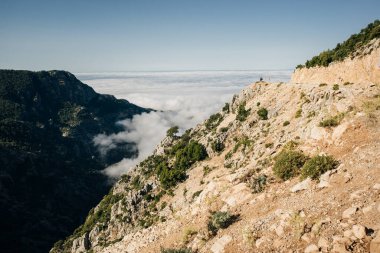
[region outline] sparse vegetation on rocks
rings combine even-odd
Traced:
[[[223,117],[220,113],[216,113],[216,114],[211,115],[209,119],[206,121],[205,125],[208,130],[211,130],[216,128],[220,123],[223,119]]]
[[[358,33],[350,36],[347,40],[342,43],[338,43],[334,49],[321,52],[319,55],[315,56],[310,60],[309,60],[303,65],[298,65],[297,68],[302,68],[304,67],[309,68],[319,66],[327,67],[330,63],[343,60],[351,55],[358,49],[364,46],[372,40],[376,38],[380,38],[380,20],[375,20],[374,22],[369,24],[366,28],[363,29]]]
[[[245,121],[247,117],[248,117],[250,113],[250,109],[246,110],[245,107],[246,103],[244,102],[239,105],[237,113],[236,118],[238,121]]]
[[[224,143],[218,140],[214,140],[216,141],[212,142],[211,147],[214,152],[219,152],[223,151],[225,147]]]
[[[253,193],[257,193],[262,192],[265,188],[267,181],[267,176],[265,175],[260,175],[256,177],[254,177],[252,178],[249,183],[250,187],[251,188]]]
[[[209,231],[212,235],[216,235],[219,229],[227,228],[229,226],[237,220],[238,216],[236,215],[232,215],[232,214],[228,212],[223,212],[219,211],[211,214],[211,215],[209,218],[208,224],[207,226]]]
[[[177,249],[173,248],[169,248],[165,249],[166,248],[161,248],[161,251],[159,252],[164,253],[191,253],[194,252],[190,249],[186,248],[181,248]]]
[[[258,115],[261,120],[267,120],[268,118],[268,112],[266,108],[260,108],[257,112]]]
[[[334,127],[339,125],[344,116],[344,114],[340,113],[342,114],[335,115],[337,116],[330,117],[320,122],[319,125],[321,127]]]
[[[300,118],[302,115],[302,109],[301,108],[297,110],[295,114],[295,118]]]

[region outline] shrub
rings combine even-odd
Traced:
[[[314,111],[310,111],[307,116],[307,118],[311,118],[315,116],[316,114],[316,112]]]
[[[272,143],[266,143],[265,146],[265,148],[271,148],[275,145]]]
[[[216,235],[219,229],[227,228],[229,226],[237,220],[238,216],[230,214],[229,212],[221,212],[220,211],[212,213],[211,217],[209,217],[208,225],[208,229],[209,231],[212,235]]]
[[[284,123],[283,121],[283,126],[287,126],[291,123],[289,121],[285,121]]]
[[[334,127],[339,125],[344,116],[344,114],[342,113],[337,115],[326,119],[320,122],[319,125],[321,127]]]
[[[261,120],[267,120],[268,118],[268,112],[266,108],[260,108],[257,112],[257,113]]]
[[[221,129],[220,127],[220,132],[224,133],[227,132],[229,128],[227,127],[222,127]]]
[[[327,156],[325,155],[319,156],[320,155],[313,157],[307,161],[306,162],[303,166],[301,172],[301,178],[305,178],[309,177],[312,179],[318,179],[321,175],[329,170],[331,170],[335,169],[338,164],[338,160],[337,162],[332,156]]]
[[[250,188],[252,189],[253,193],[258,193],[263,191],[265,187],[267,179],[266,175],[261,175],[255,178],[252,178],[250,181]]]
[[[229,151],[225,156],[225,160],[227,160],[231,158],[233,154],[233,152]]]
[[[242,145],[242,151],[245,152],[246,148],[252,147],[251,146],[253,142],[253,141],[248,138],[247,136],[243,135],[242,137],[238,139],[233,139],[237,142],[236,143],[232,151],[234,154]]]
[[[338,84],[334,84],[333,87],[334,92],[335,91],[339,90],[339,85]]]
[[[177,133],[178,135],[179,128],[178,126],[174,126],[170,128],[167,130],[167,136],[172,137],[176,136]]]
[[[298,118],[302,116],[302,109],[301,108],[297,110],[295,116],[295,118]]]
[[[327,86],[327,83],[322,83],[318,85],[320,86],[318,87],[322,87]]]
[[[197,192],[193,193],[192,198],[193,199],[199,196],[202,192],[202,190],[198,190],[200,191],[195,191]]]
[[[213,168],[206,165],[206,166],[203,167],[203,176],[205,176],[210,173],[213,169]]]
[[[180,249],[169,248],[167,249],[161,248],[161,251],[159,252],[164,253],[192,253],[192,250],[187,248],[178,248]]]
[[[198,233],[195,229],[188,228],[184,231],[183,238],[183,242],[186,244],[190,242],[190,241],[194,236],[195,235]]]
[[[223,117],[220,113],[216,113],[216,114],[211,115],[209,119],[206,121],[205,125],[208,130],[211,130],[215,128],[220,124],[223,119]]]
[[[302,152],[294,150],[295,149],[284,149],[274,158],[275,162],[273,167],[273,171],[275,175],[283,180],[286,180],[299,174],[302,167],[307,160],[307,156],[305,156]]]
[[[225,147],[224,143],[218,140],[216,140],[212,143],[211,147],[214,152],[218,152],[218,153],[222,151],[223,151],[223,150]]]
[[[223,112],[229,113],[230,111],[230,107],[229,103],[225,103],[224,107],[222,108]]]
[[[240,121],[245,121],[248,116],[249,116],[250,110],[251,109],[247,110],[245,108],[246,103],[244,101],[243,103],[239,105],[237,114],[236,119]]]

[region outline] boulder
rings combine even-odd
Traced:
[[[319,252],[319,248],[314,244],[310,244],[312,245],[307,246],[304,252],[307,253],[315,253]]]
[[[229,235],[225,235],[220,238],[212,245],[211,250],[214,253],[223,253],[224,251],[225,246],[230,242],[232,241],[232,237]]]
[[[347,209],[342,213],[342,218],[344,219],[348,219],[353,215],[355,214],[358,209],[357,207],[351,207]]]
[[[366,230],[364,226],[360,225],[354,225],[352,229],[353,234],[356,238],[361,239],[365,237],[366,235]]]
[[[290,190],[292,192],[296,192],[308,189],[310,188],[311,179],[309,178],[308,178],[303,181],[293,186]]]

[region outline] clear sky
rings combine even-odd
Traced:
[[[0,68],[27,69],[33,70],[62,69],[74,72],[174,70],[235,70],[258,69],[290,69],[324,49],[331,48],[376,19],[380,19],[380,0],[267,0],[263,1],[225,0],[126,0],[122,1],[114,0],[77,0],[73,1],[69,0],[0,0]]]

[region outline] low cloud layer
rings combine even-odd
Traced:
[[[97,92],[114,95],[118,98],[123,98],[137,105],[163,111],[161,112],[152,112],[134,116],[133,119],[116,122],[123,126],[126,131],[110,135],[99,135],[94,138],[94,142],[102,154],[115,147],[117,143],[130,142],[136,143],[139,155],[133,159],[124,159],[118,163],[110,166],[104,170],[105,174],[112,178],[117,178],[151,154],[154,149],[165,136],[168,128],[177,125],[183,131],[200,123],[221,108],[225,102],[230,102],[232,96],[251,83],[256,81],[261,77],[269,81],[289,81],[291,71],[209,71],[207,72],[148,72],[126,73],[115,73],[77,74],[80,80],[93,87]]]

